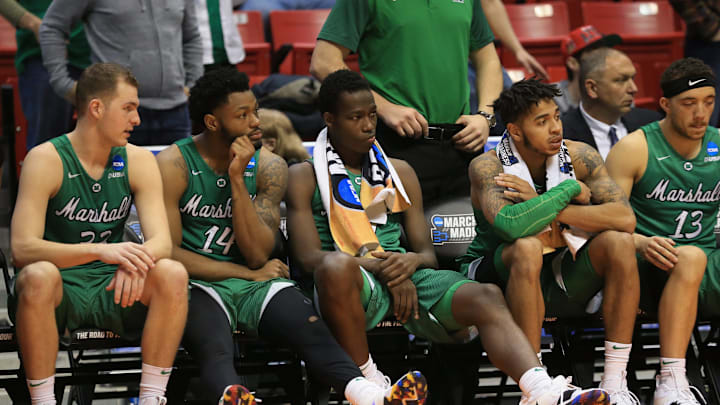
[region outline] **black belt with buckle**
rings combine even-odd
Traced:
[[[450,142],[453,136],[462,130],[465,126],[461,124],[428,124],[428,135],[423,137],[424,139],[445,142],[445,141]]]

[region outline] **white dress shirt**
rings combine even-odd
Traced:
[[[607,156],[611,148],[611,141],[609,136],[609,132],[611,127],[615,128],[618,141],[627,135],[628,133],[627,129],[620,119],[611,125],[609,125],[594,118],[587,113],[584,108],[582,102],[580,102],[579,108],[583,117],[590,129],[598,150],[604,160]]]

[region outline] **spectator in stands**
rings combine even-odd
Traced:
[[[178,139],[189,136],[191,130],[187,107],[187,91],[203,72],[202,41],[197,27],[196,6],[192,0],[170,0],[163,2],[140,0],[132,4],[110,0],[54,0],[47,12],[40,29],[40,42],[45,65],[50,75],[50,82],[56,92],[70,100],[74,100],[75,82],[68,74],[67,68],[66,43],[71,27],[82,20],[91,50],[92,61],[114,61],[127,67],[139,78],[139,94],[142,105],[138,110],[143,122],[132,132],[130,142],[139,145],[167,145]]]
[[[440,5],[414,2],[379,2],[372,8],[364,1],[338,0],[320,32],[310,67],[313,75],[321,80],[334,71],[347,68],[343,60],[351,51],[359,53],[361,71],[371,84],[379,115],[377,138],[389,156],[406,160],[416,172],[422,185],[423,200],[427,204],[436,199],[453,195],[467,195],[469,187],[467,172],[468,163],[475,154],[483,150],[491,127],[495,125],[495,117],[490,105],[502,89],[502,74],[492,35],[479,1],[444,2]],[[480,109],[477,114],[469,114],[468,56],[476,69]]]
[[[685,47],[685,56],[698,58],[711,67],[716,77],[720,75],[720,0],[669,0],[675,10],[685,21],[687,28]],[[720,103],[716,103],[708,125],[718,126]],[[717,93],[719,88],[715,88]]]
[[[50,85],[48,72],[43,65],[40,49],[37,39],[42,17],[52,0],[35,1],[25,0],[0,0],[0,14],[16,27],[17,51],[15,57],[15,67],[18,74],[20,98],[23,112],[28,122],[26,145],[28,149],[49,139],[72,130],[73,124],[73,105],[55,93]],[[90,51],[81,24],[77,24],[69,33],[69,43],[63,43],[63,52],[67,49],[66,69],[70,77],[76,81],[82,71],[90,62]]]
[[[635,218],[623,192],[610,178],[597,151],[582,142],[564,141],[559,111],[553,99],[559,92],[555,86],[530,79],[518,82],[503,92],[494,107],[506,120],[507,129],[497,148],[474,159],[470,167],[470,174],[477,235],[461,260],[463,272],[476,281],[495,281],[504,288],[510,311],[540,357],[541,330],[545,316],[577,316],[585,314],[593,297],[602,289],[604,296],[602,311],[606,331],[605,352],[605,370],[600,387],[608,391],[612,404],[639,404],[638,400],[627,388],[626,373],[640,291],[635,254],[631,234],[635,225]]]
[[[223,402],[227,404],[255,404],[245,387],[230,388],[240,380],[234,368],[232,332],[238,330],[280,342],[299,352],[313,374],[345,395],[352,404],[364,405],[386,403],[391,398],[424,399],[425,379],[418,373],[409,373],[396,385],[383,389],[365,379],[319,319],[311,303],[290,281],[287,265],[281,260],[271,259],[280,221],[280,201],[284,198],[287,181],[287,166],[283,159],[262,148],[256,99],[248,86],[247,76],[233,68],[211,70],[199,79],[190,96],[191,119],[203,123],[204,133],[181,140],[158,155],[163,178],[165,199],[173,242],[173,257],[186,265],[192,279],[192,296],[183,345],[200,364],[202,380],[210,399],[218,398],[229,390],[246,396],[239,402]]]
[[[565,60],[567,79],[556,83],[562,94],[554,99],[562,115],[572,108],[579,106],[581,94],[580,87],[580,63],[583,53],[595,49],[602,47],[612,47],[621,43],[621,39],[617,34],[603,35],[592,25],[586,25],[571,31],[567,37],[562,40],[561,47]]]
[[[686,377],[685,357],[699,305],[700,316],[707,318],[720,316],[720,256],[713,230],[719,206],[718,185],[720,136],[717,129],[708,125],[716,97],[716,81],[712,69],[697,58],[686,58],[672,63],[662,75],[660,84],[663,94],[659,104],[667,115],[662,120],[649,124],[630,134],[613,148],[607,159],[608,171],[629,198],[637,219],[634,238],[643,289],[642,309],[658,313],[660,329],[660,368],[654,398],[655,405],[698,404]]]
[[[140,388],[140,405],[165,404],[164,393],[186,320],[188,275],[182,265],[170,259],[171,241],[161,195],[162,185],[158,167],[151,153],[127,143],[131,129],[139,124],[137,82],[126,68],[113,64],[95,64],[86,69],[77,82],[78,123],[73,131],[34,148],[25,158],[12,225],[11,245],[14,264],[20,269],[15,286],[15,294],[9,303],[10,313],[15,320],[19,345],[31,398],[34,404],[54,404],[54,371],[58,348],[58,331],[90,327],[108,329],[127,339],[137,339],[142,332],[142,374]],[[143,244],[122,242],[124,226],[133,200],[137,208],[145,239]]]
[[[240,0],[195,0],[199,30],[203,46],[203,62],[205,71],[211,70],[218,67],[233,66],[245,60],[245,53],[242,40],[233,13],[233,8],[240,4]]]
[[[365,332],[392,314],[413,334],[436,342],[451,343],[472,328],[478,330],[484,347],[494,364],[518,382],[523,394],[522,404],[556,404],[572,398],[580,403],[606,403],[606,393],[601,390],[582,391],[568,385],[564,377],[550,378],[512,318],[498,287],[471,281],[456,271],[436,270],[437,262],[424,217],[420,186],[412,168],[404,161],[388,158],[375,140],[377,109],[369,83],[356,72],[341,70],[326,76],[320,91],[319,104],[327,125],[316,141],[313,161],[291,166],[288,184],[288,230],[292,253],[303,271],[314,277],[316,297],[322,314],[335,336],[367,378],[382,384],[389,379],[377,368],[369,352]],[[409,246],[408,252],[400,244],[401,227],[405,230]]]
[[[662,118],[658,112],[634,107],[633,102],[637,89],[634,79],[636,70],[630,58],[624,53],[615,49],[605,47],[583,53],[581,59],[580,78],[581,102],[577,108],[572,108],[562,115],[564,138],[584,142],[598,150],[604,160],[612,146],[629,133],[634,131],[644,125]]]
[[[289,165],[296,163],[301,162],[310,158],[309,154],[303,145],[301,139],[294,129],[288,117],[280,111],[271,109],[259,109],[258,113],[262,132],[262,142],[264,147],[270,151],[282,157]]]

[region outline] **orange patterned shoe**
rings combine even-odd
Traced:
[[[384,404],[387,405],[424,405],[427,393],[427,383],[425,377],[418,371],[411,371],[399,379],[396,383],[389,387],[386,392]]]
[[[256,405],[256,401],[254,395],[247,389],[243,385],[236,384],[226,387],[220,400],[218,405]]]

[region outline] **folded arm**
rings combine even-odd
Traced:
[[[490,151],[474,159],[470,166],[471,192],[473,206],[482,208],[485,217],[499,236],[508,241],[513,241],[520,238],[537,234],[552,222],[557,216],[581,190],[578,182],[571,180],[566,180],[557,186],[538,196],[523,202],[515,204],[505,195],[505,189],[497,184],[496,177],[503,172],[502,166],[494,151]]]
[[[558,220],[563,223],[568,224],[589,232],[599,232],[607,230],[613,230],[633,233],[635,226],[635,216],[625,193],[608,174],[602,158],[594,148],[582,142],[570,142],[570,151],[576,174],[581,181],[585,182],[590,189],[592,195],[591,200],[591,205],[568,205],[558,216]]]

